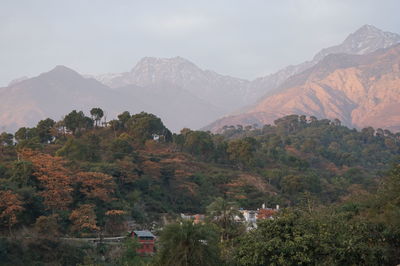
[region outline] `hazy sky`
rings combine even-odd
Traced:
[[[270,73],[290,64],[295,64],[309,59],[322,48],[340,43],[349,34],[364,24],[372,24],[383,30],[400,33],[400,21],[399,17],[400,1],[396,0],[274,0],[203,0],[161,1],[105,0],[0,0],[0,61],[2,65],[0,73],[0,86],[4,86],[13,79],[26,75],[31,77],[51,69],[56,65],[65,65],[85,74],[94,74],[129,71],[143,56],[168,57],[181,56],[190,60],[202,68],[213,70],[220,73],[250,79]]]

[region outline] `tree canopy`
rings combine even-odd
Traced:
[[[172,134],[158,116],[143,112],[134,115],[124,111],[115,119],[101,123],[104,111],[97,107],[92,109],[89,117],[76,109],[59,121],[44,119],[32,128],[24,127],[12,134],[4,132],[0,136],[0,233],[5,237],[0,239],[0,260],[8,265],[74,265],[78,264],[119,265],[145,262],[166,265],[175,263],[197,265],[293,265],[298,264],[343,265],[394,265],[400,263],[399,183],[400,134],[381,129],[366,128],[359,131],[342,126],[340,121],[293,115],[277,119],[274,125],[254,126],[227,126],[218,134],[188,129]],[[160,236],[160,248],[154,258],[142,258],[127,248],[137,245],[129,240],[114,246],[99,244],[98,248],[68,244],[59,238],[79,237],[120,236],[126,232],[129,225],[151,230]],[[270,220],[269,209],[262,209],[257,229],[246,231],[246,224],[239,222],[242,209],[257,210],[263,205],[270,207],[280,205],[283,210]],[[178,220],[181,214],[206,214],[204,224]]]

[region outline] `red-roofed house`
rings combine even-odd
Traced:
[[[153,255],[155,251],[155,236],[149,231],[133,231],[131,235],[134,238],[138,240],[138,241],[141,245],[136,251],[138,254],[143,255]]]

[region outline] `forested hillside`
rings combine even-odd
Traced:
[[[245,265],[263,265],[267,262],[288,261],[288,265],[301,261],[306,264],[321,256],[327,261],[348,263],[342,256],[369,263],[394,261],[398,240],[385,238],[382,232],[394,236],[391,230],[399,223],[396,219],[399,209],[394,190],[398,188],[398,165],[400,157],[400,134],[381,129],[365,128],[360,131],[342,126],[340,121],[293,115],[283,117],[261,128],[248,126],[225,127],[221,134],[184,129],[178,134],[172,134],[158,117],[147,113],[131,114],[127,112],[120,114],[117,119],[104,122],[102,109],[93,107],[89,116],[75,110],[66,115],[62,121],[42,120],[33,128],[21,128],[14,134],[2,133],[0,137],[0,214],[2,234],[0,260],[7,265],[44,263],[67,265],[75,264],[88,265],[103,256],[97,263],[129,265],[129,242],[119,254],[69,244],[62,240],[63,237],[113,236],[126,235],[127,221],[133,222],[138,229],[162,228],[166,222],[176,221],[180,213],[207,213],[219,198],[237,207],[256,209],[264,203],[271,207],[277,204],[283,207],[282,218],[261,223],[258,229],[250,234],[239,230],[227,231],[227,223],[220,224],[210,217],[212,230],[225,233],[215,250],[218,258],[211,265],[221,263]],[[304,257],[294,257],[292,253],[300,254],[295,245],[288,254],[272,255],[268,253],[274,245],[261,247],[253,243],[252,233],[268,239],[271,232],[280,232],[296,238],[296,231],[285,232],[284,223],[290,223],[303,237]],[[346,242],[353,229],[349,220],[379,227],[374,229],[363,227],[354,235],[360,243],[372,232],[380,240],[368,239],[373,243],[351,253],[336,254],[340,259],[330,257],[328,249],[324,249],[321,254],[306,253],[314,247],[308,245],[324,245],[334,238],[339,246]],[[330,226],[337,223],[347,224],[338,234],[344,239],[336,239],[332,234],[336,229]],[[153,262],[149,259],[143,263],[161,263],[167,245],[161,245],[160,253]],[[376,246],[380,249],[367,258],[358,258],[360,254]],[[391,175],[393,186],[381,184]],[[303,225],[307,223],[317,230],[312,232]],[[261,253],[252,259],[249,250]],[[17,254],[20,249],[25,251],[22,256]],[[378,200],[367,201],[375,196]],[[321,238],[325,231],[327,239]]]

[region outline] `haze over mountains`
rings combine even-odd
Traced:
[[[202,127],[229,113],[233,114],[217,121],[205,129],[217,130],[225,125],[272,123],[275,117],[293,113],[313,115],[319,117],[338,118],[347,125],[361,127],[369,125],[399,130],[400,118],[395,114],[400,112],[394,101],[399,102],[400,84],[398,77],[398,46],[371,54],[370,53],[382,48],[386,48],[400,42],[400,35],[384,32],[372,26],[366,25],[348,36],[342,44],[321,50],[312,60],[295,66],[289,66],[273,74],[250,81],[218,74],[212,71],[201,69],[191,62],[181,57],[167,58],[144,57],[130,72],[106,74],[97,76],[84,76],[64,66],[59,66],[52,70],[37,77],[13,81],[8,87],[0,88],[0,130],[12,131],[22,126],[33,126],[40,120],[48,117],[58,120],[72,109],[87,111],[94,107],[102,107],[110,120],[119,113],[126,110],[133,113],[143,111],[154,113],[162,118],[167,127],[174,131],[178,131],[185,126],[194,129]],[[393,114],[386,117],[387,111]],[[342,54],[355,55],[359,56],[346,56]]]
[[[216,131],[225,125],[272,124],[274,120],[285,115],[294,114],[313,116],[320,118],[338,119],[348,126],[360,128],[371,126],[375,128],[382,128],[400,132],[400,48],[400,43],[389,48],[381,49],[369,54],[363,55],[333,54],[327,56],[315,66],[299,74],[292,76],[279,87],[279,92],[264,98],[245,112],[234,116],[225,117],[213,123],[208,129]]]
[[[393,33],[383,31],[371,25],[364,25],[356,31],[348,36],[341,44],[323,49],[315,55],[311,61],[307,61],[296,65],[291,65],[280,70],[273,74],[258,78],[252,82],[250,90],[252,94],[250,101],[255,101],[266,92],[270,94],[274,92],[282,83],[290,77],[306,70],[314,66],[322,60],[326,56],[330,54],[336,54],[340,53],[349,54],[355,54],[360,55],[369,53],[378,50],[376,49],[386,48],[400,42],[400,35]]]
[[[384,32],[370,25],[365,25],[355,32],[349,35],[342,44],[324,49],[315,56],[313,60],[294,66],[290,66],[270,76],[254,81],[264,83],[264,88],[269,88],[267,94],[241,113],[225,117],[209,125],[205,129],[217,131],[226,125],[233,125],[272,124],[274,120],[282,116],[291,114],[310,115],[320,118],[340,119],[347,126],[360,128],[368,126],[386,128],[396,131],[400,131],[400,100],[400,80],[398,80],[398,67],[400,60],[398,53],[398,46],[392,46],[400,42],[400,35]],[[381,50],[389,47],[394,49]]]
[[[213,105],[224,112],[234,109],[246,103],[242,96],[246,94],[246,89],[248,81],[218,74],[212,71],[201,69],[191,62],[181,57],[169,58],[161,58],[145,57],[129,72],[117,74],[95,76],[95,78],[112,88],[119,88],[133,85],[138,87],[171,86],[183,89],[193,95]]]
[[[22,126],[33,126],[40,120],[48,117],[58,120],[73,109],[82,110],[88,113],[92,107],[100,107],[105,110],[108,118],[114,118],[120,113],[127,110],[133,113],[144,111],[154,113],[160,116],[172,129],[177,130],[184,126],[193,126],[192,120],[199,124],[211,122],[216,115],[223,114],[221,110],[200,99],[181,88],[167,84],[161,85],[157,84],[144,88],[132,85],[113,89],[91,78],[86,78],[73,70],[63,66],[57,66],[52,70],[42,74],[35,78],[27,79],[4,88],[0,88],[0,118],[2,130],[12,131]]]

